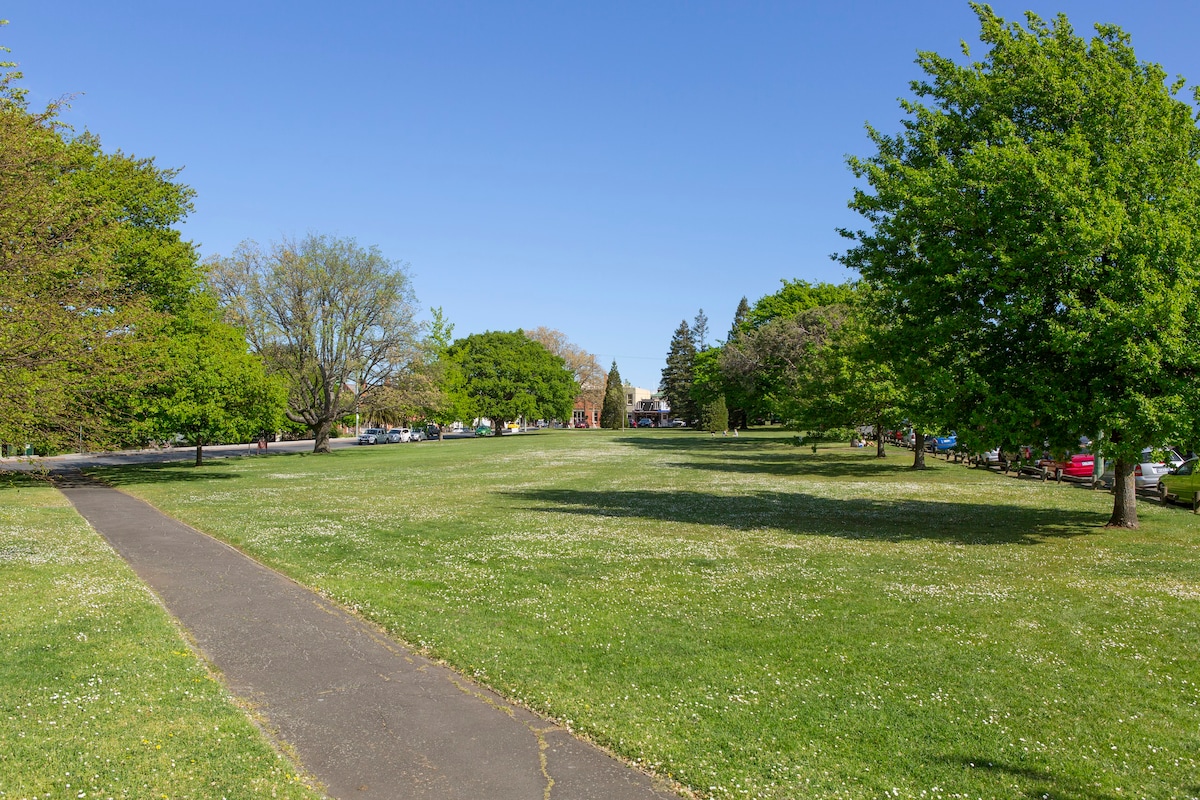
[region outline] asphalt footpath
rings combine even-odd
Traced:
[[[296,754],[303,768],[335,799],[437,798],[448,800],[679,800],[669,787],[571,735],[565,728],[512,704],[461,675],[417,655],[320,596],[215,539],[170,518],[140,500],[67,469],[55,473],[56,484],[84,518],[108,540],[190,634],[205,658],[218,670],[231,692],[246,701],[265,721],[268,730]]]

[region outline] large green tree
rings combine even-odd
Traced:
[[[457,391],[462,394],[457,404],[474,417],[490,419],[497,434],[502,431],[506,423],[523,419],[569,420],[579,387],[563,360],[520,331],[473,334],[455,342],[448,354],[456,370]]]
[[[815,348],[823,346],[831,331],[839,324],[853,296],[852,285],[813,284],[797,280],[784,282],[780,290],[757,301],[743,321],[720,350],[718,358],[720,373],[727,388],[725,394],[733,394],[742,412],[755,417],[793,416],[797,376],[808,366]]]
[[[174,227],[191,209],[192,190],[176,181],[177,171],[157,168],[152,160],[102,152],[98,138],[89,134],[74,135],[58,121],[56,105],[36,113],[29,109],[10,62],[2,63],[0,81],[0,367],[6,386],[0,394],[0,441],[27,441],[51,447],[77,442],[99,447],[130,441],[132,420],[122,411],[126,397],[155,379],[140,354],[166,316],[186,308],[201,279],[195,252]]]
[[[539,327],[525,332],[528,337],[541,344],[552,353],[562,358],[580,388],[580,396],[594,405],[601,405],[604,400],[606,373],[595,356],[572,342],[560,331],[543,327]]]
[[[262,361],[248,351],[244,333],[222,321],[214,299],[199,294],[187,309],[165,321],[165,328],[155,338],[155,345],[144,349],[143,367],[153,371],[155,379],[133,396],[137,432],[149,438],[168,439],[178,436],[195,448],[195,466],[202,465],[204,445],[226,441],[241,442],[278,429],[286,404],[286,387],[266,374]]]
[[[876,456],[886,457],[882,432],[909,416],[905,402],[907,395],[880,342],[882,332],[871,310],[868,296],[857,286],[854,302],[838,308],[844,311],[825,337],[813,347],[803,369],[795,372],[795,384],[789,400],[789,417],[797,421],[798,426],[809,430],[854,427],[869,425],[876,430]],[[917,457],[924,452],[917,447]]]
[[[980,444],[1013,441],[1070,449],[1084,436],[1104,436],[1102,449],[1116,460],[1116,490],[1110,526],[1136,527],[1133,470],[1142,447],[1193,437],[1200,408],[1200,354],[1191,332],[1200,314],[1200,133],[1193,108],[1178,98],[1183,80],[1168,84],[1162,67],[1137,60],[1127,35],[1112,25],[1099,25],[1090,41],[1077,36],[1063,15],[1048,24],[1030,13],[1025,25],[1007,23],[983,5],[974,5],[987,51],[981,60],[965,64],[928,52],[918,57],[927,79],[914,82],[900,134],[869,132],[878,152],[849,165],[869,186],[856,192],[851,205],[868,221],[842,259],[879,290],[897,347],[928,363],[926,375],[942,406]]]
[[[231,258],[214,258],[210,263],[212,281],[232,322],[244,329],[254,350],[263,358],[271,372],[284,376],[289,390],[287,418],[310,428],[314,438],[314,452],[328,452],[332,423],[356,407],[357,399],[381,392],[411,371],[421,358],[420,326],[415,317],[415,302],[406,265],[387,259],[377,247],[362,248],[353,240],[311,234],[299,241],[281,241],[265,251],[252,242],[243,243]]]

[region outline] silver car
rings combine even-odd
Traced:
[[[1134,475],[1136,489],[1152,489],[1158,486],[1160,478],[1170,472],[1172,468],[1183,463],[1184,459],[1175,451],[1169,448],[1163,449],[1147,448],[1141,452],[1140,461],[1135,467]],[[1115,462],[1108,461],[1101,479],[1105,487],[1111,488],[1115,480]],[[1164,460],[1156,460],[1156,456]]]
[[[358,444],[382,444],[387,442],[387,432],[379,428],[369,428],[360,433],[358,440]]]

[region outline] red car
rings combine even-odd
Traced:
[[[1048,476],[1052,475],[1056,478],[1062,477],[1091,478],[1094,472],[1094,456],[1088,452],[1072,455],[1068,460],[1060,461],[1050,458],[1043,458],[1038,462],[1038,466],[1043,468]]]

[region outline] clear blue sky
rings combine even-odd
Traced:
[[[615,357],[625,380],[655,390],[673,330],[703,307],[715,339],[725,337],[740,296],[754,300],[777,289],[781,278],[839,282],[854,276],[828,257],[846,247],[835,228],[858,225],[846,208],[854,183],[843,158],[870,152],[863,124],[895,132],[918,49],[956,55],[961,39],[974,43],[978,25],[966,2],[607,2],[599,3],[409,2],[307,2],[3,0],[0,41],[21,64],[34,104],[74,94],[67,122],[98,134],[107,149],[156,158],[158,165],[185,168],[180,179],[197,189],[196,209],[183,230],[204,255],[229,253],[243,238],[266,243],[310,231],[352,237],[410,265],[421,307],[442,306],[458,334],[543,326],[557,328],[608,366]],[[1123,26],[1140,58],[1200,83],[1200,2],[993,2],[1000,15],[1017,20],[1027,8],[1048,17],[1062,10],[1085,35],[1098,20]]]

